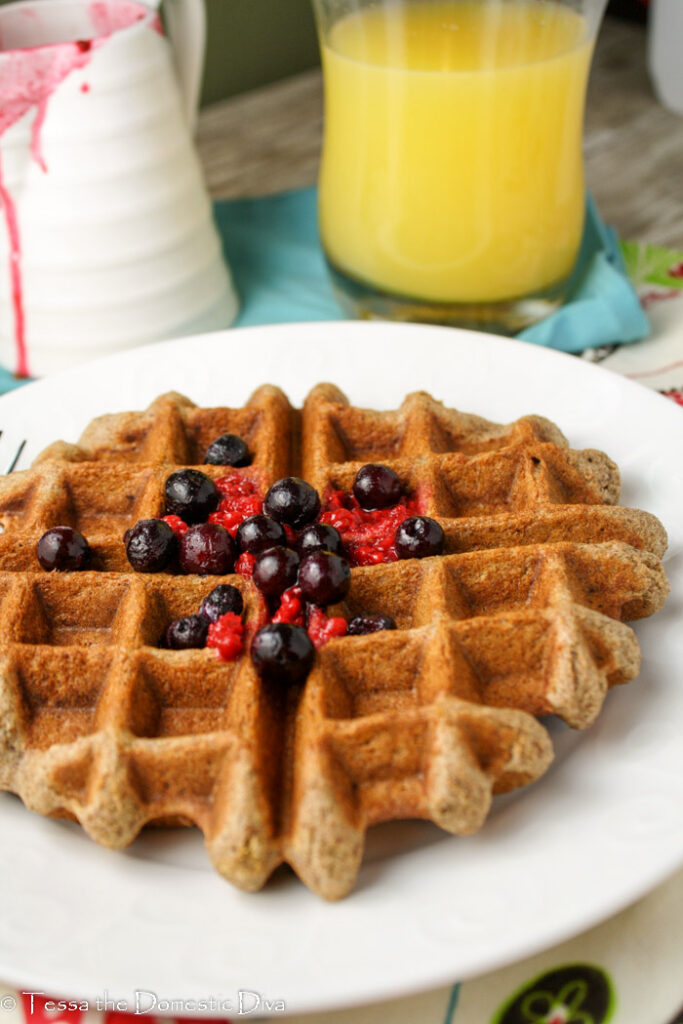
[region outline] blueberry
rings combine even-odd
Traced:
[[[165,508],[166,514],[179,516],[188,524],[198,523],[206,520],[210,514],[218,507],[220,495],[213,481],[203,473],[192,469],[184,469],[171,474],[165,482]]]
[[[299,564],[299,557],[293,550],[283,547],[274,547],[258,554],[253,569],[253,582],[263,593],[269,596],[278,596],[296,583]]]
[[[296,477],[288,477],[276,481],[268,491],[264,501],[264,512],[280,523],[285,523],[295,529],[299,529],[316,518],[320,511],[321,506],[320,499],[317,492],[311,485]]]
[[[401,499],[401,485],[397,474],[389,467],[378,464],[367,464],[360,469],[356,475],[353,486],[353,492],[361,508],[367,511],[386,508],[396,505]]]
[[[362,614],[356,616],[349,621],[347,631],[349,635],[364,635],[385,630],[394,630],[397,628],[394,620],[391,616],[383,614]]]
[[[186,573],[224,575],[232,572],[236,556],[236,546],[227,530],[217,524],[202,523],[191,527],[179,539],[179,559],[181,568]]]
[[[204,457],[204,463],[237,467],[243,467],[251,464],[251,456],[245,442],[237,435],[225,433],[211,443]]]
[[[244,520],[237,530],[236,539],[241,551],[256,554],[275,546],[284,546],[287,542],[286,534],[280,523],[266,515],[256,514]]]
[[[165,643],[168,648],[178,650],[197,648],[203,648],[206,644],[209,622],[200,615],[191,615],[186,617],[175,619],[167,628],[165,634]]]
[[[433,519],[423,516],[407,518],[398,527],[395,536],[395,547],[400,559],[415,558],[421,558],[439,555],[443,552],[445,539],[442,527]]]
[[[237,615],[241,615],[244,607],[244,602],[237,587],[231,587],[229,583],[219,583],[204,599],[199,608],[199,614],[210,622],[218,622],[221,616],[233,611]]]
[[[168,524],[159,519],[145,519],[137,522],[124,536],[127,558],[133,568],[139,572],[154,573],[162,571],[169,563],[177,552],[177,536]]]
[[[341,556],[344,552],[341,536],[334,527],[320,523],[312,523],[304,528],[297,538],[296,549],[302,559],[316,551],[325,550]]]
[[[68,526],[57,526],[44,533],[38,541],[36,551],[38,560],[42,568],[47,571],[73,571],[86,569],[90,562],[91,550],[86,540],[81,533]]]
[[[298,583],[305,598],[317,605],[323,606],[336,603],[341,600],[348,593],[351,576],[348,562],[339,556],[330,552],[318,551],[306,557],[300,565],[298,576]]]
[[[257,632],[252,643],[251,650],[252,661],[263,678],[273,682],[290,684],[304,681],[313,664],[315,653],[313,645],[305,630],[301,627],[283,623],[267,625]]]

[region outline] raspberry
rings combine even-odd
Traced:
[[[233,511],[226,511],[221,509],[211,514],[208,519],[209,522],[219,525],[226,529],[234,538],[238,528],[242,521],[241,516],[237,513]]]
[[[209,521],[222,526],[235,538],[238,529],[242,522],[256,514],[260,514],[262,509],[262,501],[258,496],[252,495],[223,498],[220,503],[219,508],[209,516]]]
[[[341,637],[347,634],[348,625],[347,620],[342,617],[329,617],[324,630],[325,642],[330,639],[337,637]]]
[[[239,657],[243,650],[243,639],[244,627],[240,617],[233,612],[229,612],[219,618],[216,622],[209,625],[206,646],[215,648],[220,659],[224,661],[232,661]]]
[[[350,549],[349,554],[353,564],[357,566],[365,566],[385,563],[398,560],[395,552],[388,551],[382,548],[369,545],[359,545]]]
[[[162,521],[168,524],[177,536],[184,534],[189,528],[187,524],[177,515],[168,515],[163,517],[162,516]]]
[[[341,617],[328,617],[322,609],[314,605],[310,605],[308,609],[308,618],[307,633],[317,651],[332,638],[347,635],[347,621]]]
[[[261,513],[263,504],[261,499],[256,495],[252,496],[246,496],[235,503],[236,508],[241,514],[243,518],[247,518],[253,515]]]
[[[288,546],[292,547],[296,547],[297,536],[296,532],[287,524],[281,524],[284,530],[287,540]]]
[[[215,481],[215,485],[222,496],[226,498],[258,494],[259,490],[258,486],[255,481],[244,475],[237,473],[231,473]]]
[[[330,490],[327,494],[325,500],[325,505],[328,510],[341,509],[345,507],[344,503],[346,499],[345,491],[340,490]]]
[[[253,570],[256,559],[255,555],[245,552],[239,556],[235,564],[234,571],[244,578],[250,578],[253,574]]]
[[[409,498],[402,496],[399,502],[391,508],[370,510],[363,510],[353,494],[347,494],[338,490],[330,490],[325,497],[325,511],[320,517],[320,522],[335,528],[340,534],[352,566],[364,566],[396,561],[397,555],[394,543],[397,528],[405,520],[419,513],[425,501],[425,494]]]
[[[282,592],[279,608],[272,617],[272,622],[277,623],[289,623],[293,625],[303,626],[304,622],[303,607],[301,597],[301,588],[296,585]]]
[[[351,531],[355,524],[355,518],[352,512],[345,509],[336,509],[324,513],[320,518],[320,522],[326,525],[330,525],[339,531],[342,536],[346,533]]]

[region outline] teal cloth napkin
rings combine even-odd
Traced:
[[[557,312],[519,334],[519,338],[540,345],[571,353],[580,352],[588,348],[629,343],[643,339],[650,335],[650,325],[626,269],[617,235],[614,230],[602,222],[592,197],[588,194],[584,231],[577,264],[570,282],[568,300]]]
[[[271,323],[345,319],[344,313],[337,304],[328,279],[318,237],[315,188],[310,188],[262,198],[222,201],[215,203],[216,220],[241,301],[241,312],[234,326],[248,326]],[[649,335],[649,324],[625,270],[616,234],[603,224],[590,196],[580,257],[572,279],[569,300],[558,312],[518,335],[523,340],[573,353],[592,347],[633,342]],[[0,369],[0,393],[22,384],[6,370]]]
[[[326,272],[317,232],[316,190],[312,188],[264,198],[217,202],[216,218],[243,305],[237,326],[279,322],[345,319],[334,297]],[[573,353],[601,345],[627,343],[647,337],[650,327],[625,270],[616,234],[602,223],[592,198],[588,196],[585,228],[578,262],[570,284],[570,299],[558,312],[519,334],[523,340]]]

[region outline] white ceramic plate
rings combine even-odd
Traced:
[[[583,361],[513,341],[446,329],[346,322],[255,328],[172,342],[118,355],[0,398],[0,427],[29,439],[22,465],[55,436],[74,440],[91,417],[105,411],[141,408],[165,389],[179,389],[201,404],[240,405],[262,381],[280,384],[296,404],[318,380],[333,380],[359,405],[392,409],[410,389],[424,388],[449,404],[504,422],[534,411],[556,420],[575,447],[603,447],[623,469],[623,503],[647,508],[663,520],[672,538],[667,563],[673,591],[664,611],[636,626],[644,657],[640,679],[611,693],[599,721],[587,734],[553,726],[557,762],[537,784],[497,801],[482,833],[467,839],[452,838],[427,825],[406,823],[373,830],[356,891],[340,904],[327,905],[284,872],[257,896],[238,892],[212,872],[198,832],[156,832],[143,836],[125,853],[110,853],[90,842],[76,826],[42,819],[8,795],[0,796],[0,979],[58,995],[120,998],[134,1008],[135,992],[154,992],[159,999],[235,1001],[239,990],[257,991],[265,1000],[284,1000],[289,1013],[326,1009],[395,996],[483,973],[550,946],[598,922],[639,897],[683,863],[683,631],[680,627],[683,583],[683,411],[650,391]]]

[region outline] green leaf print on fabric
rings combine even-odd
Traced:
[[[621,250],[627,271],[633,283],[637,288],[647,284],[660,286],[671,289],[683,289],[683,252],[637,242],[620,242]]]

